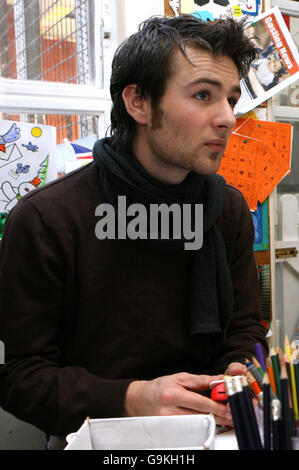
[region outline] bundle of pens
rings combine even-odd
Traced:
[[[256,354],[252,361],[246,360],[247,376],[225,377],[226,390],[231,409],[239,450],[294,450],[298,440],[298,435],[296,425],[299,421],[298,407],[299,399],[299,359],[298,348],[294,343],[290,344],[286,336],[285,343],[285,353],[279,348],[270,348],[270,355],[265,361],[260,344],[255,344]],[[262,410],[262,423],[258,423],[256,410]],[[258,408],[254,408],[252,397],[256,399]]]

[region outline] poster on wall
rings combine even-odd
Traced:
[[[255,108],[287,87],[296,82],[299,78],[299,56],[298,49],[291,36],[286,24],[278,7],[274,7],[256,18],[249,21],[246,29],[246,33],[255,44],[259,53],[259,58],[252,63],[247,77],[241,80],[241,97],[236,106],[235,111],[237,115],[243,114]]]
[[[52,180],[57,178],[57,174],[55,160],[56,138],[56,128],[51,126],[7,120],[0,120],[0,206],[1,220],[5,219],[7,215],[15,206],[21,197],[27,194],[32,190],[37,188]]]
[[[246,15],[253,17],[262,13],[262,0],[181,0],[181,7],[180,9],[182,14],[192,14],[196,17],[205,21],[213,21],[221,16],[230,16],[238,19]]]

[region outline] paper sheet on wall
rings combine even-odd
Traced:
[[[180,5],[181,14],[191,14],[203,20],[213,21],[221,16],[231,16],[237,19],[245,15],[255,16],[261,13],[262,7],[262,0],[216,0],[212,1],[208,0],[181,0]]]
[[[274,7],[257,17],[250,19],[245,30],[247,36],[254,42],[260,57],[252,62],[249,73],[245,78],[241,80],[241,97],[235,108],[236,115],[240,116],[255,108],[287,87],[296,82],[299,78],[299,56],[298,49],[291,35],[280,11],[278,7]]]
[[[2,120],[0,123],[0,212],[4,216],[10,212],[22,196],[52,180],[57,178],[55,159],[56,139],[56,128],[51,126],[14,121]]]
[[[248,120],[238,119],[232,135],[230,139],[220,166],[219,173],[225,178],[228,183],[240,190],[246,199],[250,209],[256,211],[258,202],[263,203],[277,185],[290,171],[291,166],[292,134],[293,127],[289,124],[247,119]]]

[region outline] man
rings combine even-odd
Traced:
[[[245,372],[244,360],[254,354],[254,343],[260,342],[267,351],[265,332],[261,324],[257,278],[253,252],[253,225],[248,207],[240,192],[230,186],[216,173],[235,122],[234,107],[240,96],[239,76],[245,75],[256,51],[243,33],[242,26],[229,19],[210,24],[187,16],[176,18],[151,18],[116,51],[112,67],[111,90],[113,105],[111,116],[111,137],[98,141],[94,148],[94,162],[24,197],[10,215],[5,225],[0,276],[1,301],[0,334],[6,345],[6,364],[0,370],[0,404],[7,410],[52,435],[63,436],[78,429],[86,417],[97,418],[123,416],[213,413],[218,424],[233,424],[228,407],[211,400],[207,395],[211,382],[224,373],[233,375]],[[161,220],[155,237],[151,217],[138,221],[144,228],[135,240],[131,230],[137,208],[145,208],[148,215],[155,204],[182,210],[189,209],[190,233],[194,227],[202,231],[202,248],[186,249],[186,218],[167,232]],[[125,199],[128,221],[118,206]],[[202,224],[198,226],[198,207],[203,207]],[[113,211],[120,216],[108,229]]]

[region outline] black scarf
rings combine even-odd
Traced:
[[[219,333],[224,334],[232,314],[233,306],[233,291],[229,268],[227,262],[225,245],[217,222],[223,207],[224,194],[226,185],[225,180],[219,175],[202,175],[190,172],[181,184],[166,184],[153,177],[146,171],[133,154],[128,154],[123,151],[119,153],[110,147],[108,138],[96,141],[93,150],[94,161],[98,168],[104,192],[107,202],[117,207],[118,195],[125,195],[129,204],[138,203],[148,208],[150,204],[172,203],[187,204],[203,204],[203,246],[198,250],[190,251],[192,260],[191,265],[189,309],[190,319],[190,334],[207,333]],[[160,240],[163,249],[182,249],[184,240]]]

